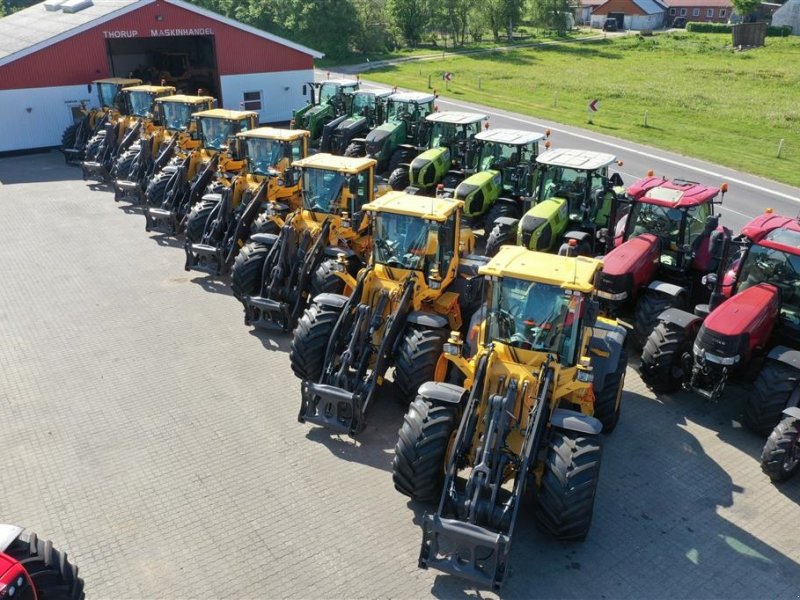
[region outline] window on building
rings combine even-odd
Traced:
[[[707,18],[713,18],[714,14],[713,8],[709,8],[708,10],[707,8]]]
[[[719,14],[720,18],[725,18],[726,16],[726,9],[723,8],[719,10]]]
[[[244,110],[260,111],[262,107],[262,96],[261,91],[253,91],[249,92],[244,92],[242,105]]]
[[[699,17],[700,15],[700,9],[698,8],[694,8],[692,12],[692,16],[695,17]]]
[[[687,13],[687,9],[685,8],[681,8],[680,11],[680,16],[686,16]]]
[[[676,9],[674,8],[670,8],[669,13],[672,17],[673,16],[676,14]]]

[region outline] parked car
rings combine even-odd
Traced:
[[[603,31],[614,32],[618,31],[618,23],[616,19],[610,18],[605,21],[603,25]]]
[[[686,26],[686,18],[684,17],[675,17],[672,23],[672,27],[675,28],[685,28]]]

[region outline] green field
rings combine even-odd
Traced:
[[[730,49],[730,35],[677,33],[646,37],[630,36],[593,42],[574,43],[402,64],[368,72],[369,79],[414,89],[426,89],[429,76],[442,97],[476,102],[577,126],[693,156],[797,186],[800,178],[800,37],[768,38],[766,47],[742,52]],[[587,105],[593,99],[600,99],[601,108],[588,124]],[[447,91],[440,77],[445,70],[455,74]],[[781,157],[777,157],[780,139],[784,140]]]

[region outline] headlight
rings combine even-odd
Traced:
[[[739,355],[728,357],[721,356],[705,351],[695,343],[693,349],[695,356],[713,363],[725,366],[730,366],[738,363],[740,359]]]
[[[611,293],[599,290],[595,293],[601,298],[608,300],[618,301],[619,300],[623,300],[627,298],[628,292],[624,291],[619,293]]]

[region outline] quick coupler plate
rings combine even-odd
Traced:
[[[355,435],[355,423],[356,397],[353,393],[334,386],[304,380],[301,388],[302,398],[298,421],[302,423],[306,422],[321,426],[336,432]]]
[[[126,180],[114,180],[115,194],[115,200],[124,199],[131,197],[141,201],[143,194],[138,182]]]
[[[184,247],[186,254],[185,270],[195,270],[204,272],[218,276],[223,274],[223,262],[222,249],[214,246],[198,243],[191,243],[187,241]]]
[[[176,215],[172,212],[168,210],[156,208],[150,208],[146,207],[144,211],[146,222],[145,227],[146,231],[158,231],[173,235],[177,234],[178,225]]]
[[[77,163],[81,161],[83,157],[84,149],[82,148],[63,148],[62,151],[68,164],[73,164]]]
[[[90,161],[83,161],[81,164],[84,180],[93,179],[101,181],[106,181],[108,174],[105,166],[103,162]]]
[[[245,314],[245,324],[259,328],[272,329],[278,327],[284,330],[288,330],[289,326],[289,308],[287,304],[273,299],[260,296],[245,296],[243,299]]]
[[[510,538],[503,534],[497,533],[471,523],[444,518],[437,514],[426,514],[423,520],[423,540],[419,560],[419,567],[424,569],[431,568],[467,579],[479,585],[499,590],[507,573],[507,563],[510,547]]]

